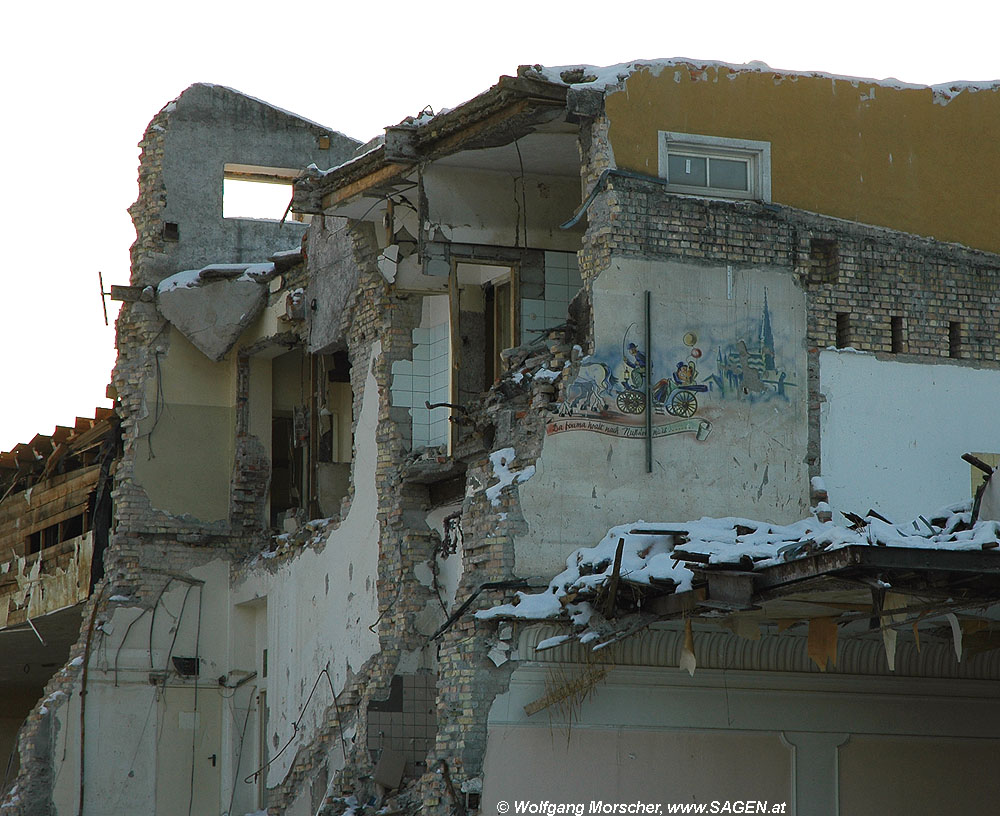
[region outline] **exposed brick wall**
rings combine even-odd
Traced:
[[[807,457],[812,475],[820,474],[819,447],[820,429],[819,350],[838,345],[838,313],[841,344],[881,354],[906,354],[906,359],[934,361],[956,356],[972,365],[994,366],[1000,358],[1000,296],[996,295],[1000,276],[1000,256],[882,228],[854,223],[784,207],[753,202],[710,200],[668,193],[659,182],[611,175],[588,210],[589,226],[579,258],[587,292],[614,255],[655,260],[678,260],[709,265],[766,266],[787,270],[807,292],[809,443]],[[893,317],[897,318],[897,352],[893,346]]]
[[[166,204],[166,190],[163,178],[163,164],[166,128],[173,105],[168,103],[150,122],[139,143],[140,157],[138,179],[140,196],[128,209],[136,230],[137,237],[130,250],[132,275],[131,280],[132,285],[143,285],[150,282],[142,276],[143,262],[152,255],[164,251],[164,233],[162,212]]]

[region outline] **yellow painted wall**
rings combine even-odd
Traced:
[[[623,90],[609,94],[606,101],[610,139],[617,167],[656,176],[658,131],[673,131],[771,142],[772,201],[802,209],[1000,252],[1000,155],[993,147],[1000,124],[1000,88],[961,92],[945,105],[936,103],[931,88],[896,89],[867,82],[716,67],[668,66],[657,74],[647,67],[631,75]]]

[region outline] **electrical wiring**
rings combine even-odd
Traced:
[[[194,700],[193,705],[193,712],[197,715],[198,707],[198,695],[199,685],[198,681],[200,670],[200,634],[201,628],[204,584],[198,586],[199,596],[195,646]],[[197,729],[192,727],[191,748],[191,763],[188,810],[188,816],[192,814],[193,810],[195,779],[195,764],[197,749]],[[175,629],[175,640],[177,632]],[[179,621],[177,628],[179,631]],[[187,588],[191,589],[192,585]]]
[[[256,694],[258,686],[254,685],[251,690],[250,696],[247,705],[247,710],[242,729],[237,754],[235,769],[228,808],[226,812],[231,814],[233,805],[238,778],[239,769],[241,764],[246,733],[247,728],[250,717],[253,711],[253,703],[257,698]],[[235,688],[232,697],[235,697]]]
[[[346,747],[344,743],[343,728],[339,711],[339,707],[330,674],[329,664],[320,671],[308,696],[300,711],[298,718],[292,724],[292,735],[275,755],[269,759],[266,763],[244,778],[244,783],[249,784],[256,782],[261,773],[265,772],[288,748],[295,740],[298,734],[299,727],[322,677],[326,677],[338,715],[338,722],[340,726],[341,745],[346,759]]]
[[[519,140],[515,140],[514,145],[517,153],[520,170],[521,194],[521,205],[519,208],[519,214],[524,226],[524,245],[526,249],[528,242],[527,229],[527,214],[526,209],[525,180],[523,161],[519,145]],[[518,246],[517,235],[521,230],[516,229],[515,246]]]

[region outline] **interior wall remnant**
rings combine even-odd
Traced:
[[[542,469],[520,489],[522,506],[532,534],[517,539],[517,573],[529,575],[560,571],[567,547],[594,529],[610,528],[623,516],[641,518],[652,504],[667,518],[697,518],[704,514],[755,516],[755,512],[791,522],[809,511],[808,470],[802,456],[808,435],[805,336],[806,297],[787,270],[765,267],[742,269],[615,257],[593,284],[595,352],[581,361],[555,416],[547,419]],[[649,354],[653,475],[645,476],[646,403],[645,364]],[[646,349],[643,293],[651,292],[651,349]],[[661,480],[664,473],[672,474],[674,488],[664,495]],[[600,456],[607,466],[595,471],[593,457]]]
[[[437,730],[436,717],[436,678],[431,672],[419,672],[412,674],[398,674],[392,678],[388,697],[384,700],[371,700],[367,707],[367,747],[377,768],[399,763],[402,778],[416,778],[427,771],[426,757],[434,744]]]
[[[993,418],[1000,393],[995,370],[939,361],[931,363],[885,359],[880,355],[826,350],[819,352],[820,391],[826,396],[821,408],[822,474],[834,511],[861,512],[871,507],[891,519],[911,518],[944,502],[943,497],[958,498],[969,494],[969,466],[959,458],[961,453],[977,450],[1000,450],[1000,430]],[[920,393],[921,410],[915,413],[911,402],[884,398],[886,394],[907,394]],[[961,394],[962,422],[954,421],[956,395]],[[869,409],[876,396],[882,406],[876,413]]]
[[[445,240],[460,243],[515,247],[546,247],[554,250],[575,251],[579,245],[581,226],[566,230],[557,228],[580,206],[580,180],[578,174],[563,176],[535,174],[513,177],[509,174],[451,166],[435,163],[424,170],[423,183],[429,206],[427,217],[432,229],[438,229]]]
[[[226,521],[229,513],[229,487],[234,465],[235,365],[230,359],[214,363],[175,330],[167,327],[167,336],[151,350],[154,360],[154,374],[144,384],[143,414],[138,423],[138,440],[134,456],[135,482],[145,490],[153,508],[175,515],[190,515],[204,522]],[[189,459],[197,451],[197,464]],[[187,474],[185,479],[175,478],[178,473]]]
[[[258,613],[256,641],[260,651],[267,647],[266,705],[268,750],[274,761],[266,771],[266,787],[273,788],[284,780],[296,758],[292,749],[276,758],[278,748],[294,736],[296,744],[311,745],[326,724],[326,711],[332,704],[327,683],[319,673],[328,666],[330,680],[339,695],[358,671],[379,649],[379,639],[370,627],[379,617],[378,561],[379,557],[376,476],[377,452],[376,437],[379,426],[379,389],[371,364],[381,356],[381,345],[377,340],[362,365],[364,387],[356,429],[357,453],[351,465],[355,491],[346,516],[328,529],[314,545],[296,551],[288,558],[269,560],[258,559],[254,568],[242,568],[233,582],[231,600],[236,604],[266,604],[266,613]],[[306,709],[305,702],[317,678],[316,698]],[[259,653],[257,669],[263,675],[263,659]],[[331,752],[340,752],[340,743],[330,743]],[[328,626],[331,619],[339,622],[334,631]],[[305,717],[293,728],[304,710]],[[259,628],[266,619],[266,631]]]
[[[394,361],[392,365],[391,398],[393,406],[408,408],[411,416],[411,442],[413,448],[448,445],[450,409],[444,407],[428,409],[425,403],[438,404],[451,402],[451,359],[448,296],[444,295],[423,295],[422,300],[420,325],[410,331],[413,343],[412,359]]]
[[[289,219],[285,222],[223,217],[223,178],[226,166],[301,169],[312,163],[325,167],[335,166],[350,157],[358,141],[223,86],[199,83],[190,87],[165,108],[158,124],[163,139],[162,160],[163,187],[169,192],[161,203],[159,218],[176,225],[178,239],[165,245],[166,262],[175,270],[197,268],[207,257],[214,261],[242,262],[262,260],[278,249],[297,248],[306,226]]]

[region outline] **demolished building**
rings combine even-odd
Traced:
[[[367,146],[223,87],[195,85],[155,116],[143,138],[131,279],[118,325],[119,357],[113,379],[123,447],[114,464],[114,525],[93,591],[76,599],[79,630],[65,663],[30,704],[3,813],[189,813],[494,812],[505,802],[769,800],[800,814],[990,811],[994,782],[974,773],[997,746],[997,524],[959,503],[970,495],[967,450],[995,465],[997,374],[998,162],[978,149],[1000,117],[998,85],[925,88],[743,66],[668,61],[603,69],[526,67],[454,110],[407,119]],[[294,184],[293,220],[224,219],[223,178]]]

